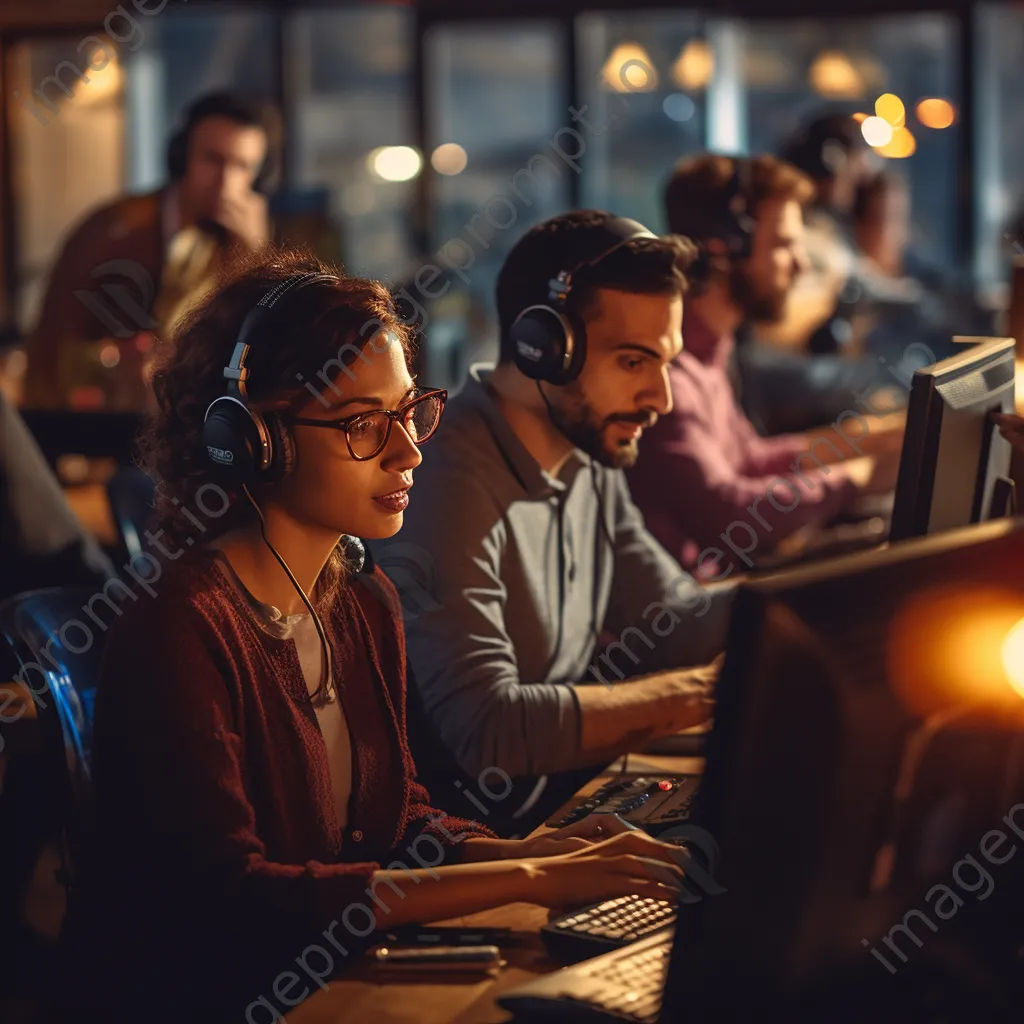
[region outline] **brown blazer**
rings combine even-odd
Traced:
[[[106,339],[126,340],[142,330],[154,330],[155,322],[152,315],[165,260],[162,217],[164,189],[147,194],[123,197],[90,213],[68,236],[50,275],[37,325],[27,341],[28,362],[25,397],[28,407],[64,408],[70,388],[81,382],[82,347]]]

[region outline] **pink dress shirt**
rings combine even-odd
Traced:
[[[716,336],[693,312],[685,313],[683,325],[684,350],[669,369],[674,409],[642,437],[638,462],[627,474],[632,495],[651,533],[689,570],[702,579],[725,578],[735,568],[742,572],[777,543],[805,526],[823,524],[849,504],[858,492],[843,465],[822,465],[810,449],[822,450],[817,440],[801,434],[762,438],[739,407],[727,370],[735,342],[731,334]],[[822,441],[832,445],[828,431],[822,432]]]

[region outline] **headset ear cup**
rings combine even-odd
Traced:
[[[510,329],[510,339],[515,349],[514,364],[527,378],[555,383],[562,374],[567,342],[567,321],[560,313],[548,306],[535,306],[527,309],[519,316]]]
[[[252,482],[257,476],[260,451],[262,446],[258,427],[247,409],[237,399],[222,397],[210,405],[203,426],[203,442],[208,460],[218,471],[242,483]]]
[[[293,471],[296,460],[295,448],[293,434],[279,414],[268,412],[262,417],[270,444],[270,461],[267,471],[263,474],[263,478],[272,481],[283,479]]]

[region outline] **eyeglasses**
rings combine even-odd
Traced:
[[[424,444],[436,432],[448,394],[444,389],[422,390],[396,410],[377,410],[360,413],[340,420],[332,421],[304,418],[291,418],[293,424],[335,429],[344,432],[350,453],[356,461],[372,460],[385,449],[390,439],[393,424],[398,421],[416,446]]]

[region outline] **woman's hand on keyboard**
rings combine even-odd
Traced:
[[[616,857],[626,854],[659,860],[676,867],[685,862],[684,855],[678,846],[659,841],[641,829],[634,829],[613,836],[608,839],[591,843],[585,850],[577,851],[569,856],[588,855],[606,857]]]
[[[616,814],[612,813],[590,814],[574,823],[533,838],[520,841],[519,850],[508,856],[531,857],[543,857],[575,852],[591,848],[594,844],[638,829]]]
[[[575,853],[542,858],[532,858],[521,862],[526,878],[523,899],[553,908],[581,906],[619,896],[632,895],[676,902],[684,880],[684,874],[672,858],[655,851],[653,856],[613,850],[614,843],[633,837],[624,835]],[[657,846],[665,846],[650,840]]]

